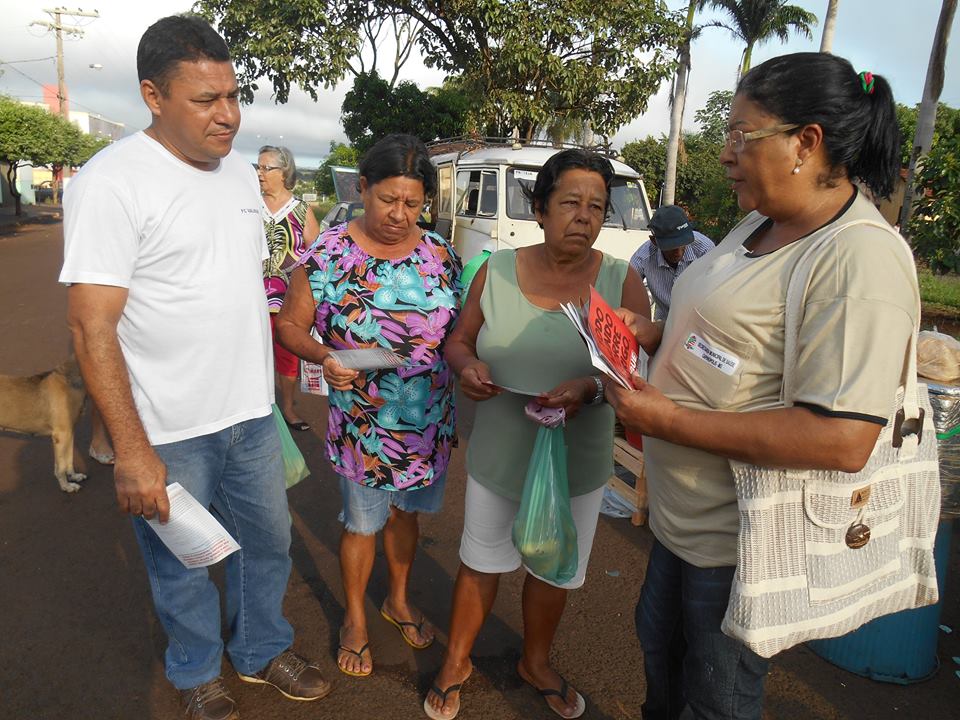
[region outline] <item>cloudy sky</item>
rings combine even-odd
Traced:
[[[159,17],[188,10],[190,0],[153,0],[147,4],[129,0],[99,0],[93,5],[81,5],[85,10],[98,9],[100,19],[76,18],[84,31],[83,37],[65,39],[65,71],[72,108],[93,112],[137,130],[149,124],[149,116],[139,96],[135,65],[136,45],[144,29]],[[841,0],[833,51],[848,58],[856,68],[887,76],[898,101],[911,106],[920,101],[932,39],[941,3],[935,0]],[[264,142],[289,145],[302,166],[316,166],[325,155],[332,140],[346,141],[339,120],[339,108],[352,80],[348,78],[332,91],[322,91],[316,103],[297,89],[286,105],[275,105],[268,90],[258,95],[253,105],[244,107],[242,127],[235,146],[252,160]],[[51,20],[43,10],[54,5],[42,0],[1,0],[4,19],[0,33],[0,93],[27,100],[40,100],[42,84],[56,84],[55,39],[47,30],[30,24],[35,20]],[[694,130],[693,116],[713,90],[732,89],[743,46],[722,28],[710,28],[693,44],[693,65],[685,125]],[[665,133],[668,126],[667,85],[650,101],[647,113],[622,128],[613,139],[616,146],[652,134]],[[956,15],[942,101],[960,107],[960,14]],[[821,27],[815,28],[813,40],[795,38],[785,45],[773,41],[754,50],[753,64],[786,52],[818,49]],[[400,76],[424,87],[441,84],[442,76],[412,57]],[[822,19],[828,0],[793,0]],[[676,10],[686,5],[686,0],[669,0],[668,5]],[[723,18],[707,12],[697,22]]]

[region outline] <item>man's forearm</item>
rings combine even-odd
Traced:
[[[115,329],[104,323],[77,320],[70,323],[77,360],[88,392],[96,404],[110,433],[117,456],[129,455],[146,449],[150,444],[133,400],[127,368]]]

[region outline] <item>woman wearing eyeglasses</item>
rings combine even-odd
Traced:
[[[847,61],[829,54],[801,53],[771,59],[747,73],[740,81],[731,108],[726,145],[720,157],[742,210],[749,213],[713,251],[691,265],[674,286],[671,308],[651,365],[649,381],[631,393],[608,384],[607,395],[624,425],[643,434],[652,532],[656,537],[636,615],[648,683],[643,718],[760,718],[767,661],[719,631],[735,572],[739,513],[729,458],[764,466],[856,472],[864,466],[893,405],[910,337],[917,320],[915,271],[900,239],[878,227],[861,224],[846,227],[817,255],[805,294],[796,360],[794,406],[784,407],[780,397],[785,358],[784,314],[787,284],[799,259],[815,240],[853,221],[885,221],[855,182],[879,196],[890,196],[899,168],[899,138],[891,89],[882,77],[855,71]],[[639,333],[650,334],[650,321],[622,312]]]
[[[272,327],[276,336],[274,321],[283,303],[289,283],[288,271],[319,235],[319,225],[308,204],[291,193],[296,183],[296,168],[293,155],[287,147],[266,145],[260,148],[256,169],[261,191],[263,218],[270,256],[264,264],[264,284],[267,295]],[[274,340],[274,359],[280,393],[279,407],[289,427],[303,432],[311,427],[297,415],[294,406],[295,389],[299,370],[299,359]]]

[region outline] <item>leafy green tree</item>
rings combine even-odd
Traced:
[[[737,38],[746,44],[738,76],[745,74],[751,67],[752,52],[754,47],[774,38],[784,42],[788,41],[791,30],[805,38],[812,39],[812,27],[818,23],[816,15],[798,6],[787,4],[787,0],[698,0],[698,8],[710,7],[721,10],[729,15],[731,24],[722,24]]]
[[[624,145],[620,154],[624,158],[624,162],[638,172],[641,176],[653,207],[657,207],[663,180],[666,161],[666,149],[667,139],[663,135],[659,138],[649,136],[644,139],[631,142]]]
[[[258,79],[264,77],[271,81],[276,102],[287,102],[291,85],[298,85],[316,101],[319,87],[332,88],[349,72],[350,60],[360,52],[362,47],[361,31],[367,3],[357,0],[291,0],[287,2],[263,2],[259,0],[197,0],[193,9],[209,20],[216,22],[219,31],[229,45],[238,76],[242,101],[252,103],[254,91],[259,89]]]
[[[380,138],[391,133],[400,132],[412,134],[425,141],[462,134],[469,102],[463,94],[450,87],[439,88],[432,92],[422,91],[413,83],[404,81],[392,87],[375,72],[358,74],[351,89],[347,94],[342,105],[341,123],[353,147],[361,154]]]
[[[356,148],[333,140],[330,146],[330,153],[317,171],[314,182],[318,193],[327,196],[335,195],[335,189],[331,172],[331,166],[358,167],[359,154]]]
[[[350,60],[362,47],[358,30],[369,16],[400,15],[419,23],[418,43],[425,63],[457,78],[461,90],[470,98],[475,126],[508,134],[515,125],[527,139],[555,119],[571,116],[590,121],[595,131],[606,136],[645,110],[647,102],[673,70],[676,45],[682,34],[681,22],[657,0],[564,0],[373,0],[289,0],[265,3],[258,0],[198,0],[196,7],[214,21],[233,49],[246,99],[260,76],[270,79],[278,102],[286,101],[291,83],[298,85],[315,98],[318,87],[332,85],[346,73]]]
[[[901,163],[905,167],[909,164],[913,141],[915,136],[919,109],[919,105],[913,107],[897,104],[896,109],[897,119],[901,136]],[[941,138],[950,138],[957,134],[957,123],[960,118],[960,109],[953,108],[943,103],[939,103],[937,108],[932,143],[935,147]]]
[[[911,220],[910,239],[917,255],[928,263],[935,274],[947,271],[960,272],[960,113],[956,113],[949,130],[953,131],[942,135],[925,158],[921,169],[917,176],[918,200]]]
[[[685,157],[681,165],[678,185],[679,203],[687,209],[697,228],[716,242],[720,241],[739,220],[742,215],[719,158],[724,144],[716,142],[704,133],[686,135],[685,140]]]
[[[709,96],[705,106],[696,112],[694,117],[698,124],[704,139],[708,142],[719,145],[724,144],[728,126],[729,116],[733,98],[733,91],[720,90],[712,92]]]
[[[736,223],[742,215],[719,160],[722,144],[714,142],[702,133],[689,133],[684,136],[684,152],[678,160],[676,192],[674,202],[685,208],[697,228],[716,242],[722,239]],[[625,145],[621,152],[626,162],[643,176],[646,188],[654,206],[659,195],[659,181],[663,176],[666,155],[667,139],[662,136],[658,139],[651,137]]]
[[[6,175],[15,201],[15,214],[21,214],[21,196],[16,187],[18,168],[23,165],[80,166],[109,142],[84,134],[74,125],[58,115],[51,114],[44,108],[26,105],[10,98],[0,96],[0,159],[7,167]]]

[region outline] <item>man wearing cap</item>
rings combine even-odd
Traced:
[[[665,320],[669,310],[672,288],[677,278],[693,261],[709,252],[716,246],[708,237],[692,229],[689,219],[683,209],[675,205],[669,205],[659,208],[653,215],[648,226],[651,236],[649,241],[640,246],[630,260],[630,264],[644,279],[654,300],[654,321]]]

